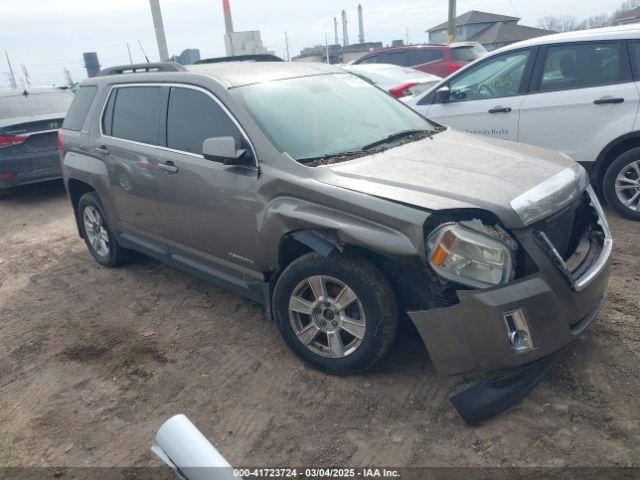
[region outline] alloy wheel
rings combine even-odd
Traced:
[[[85,233],[89,242],[95,253],[101,257],[107,257],[110,252],[110,247],[109,236],[102,217],[98,210],[92,206],[88,206],[84,209],[83,218]]]
[[[354,352],[362,343],[366,330],[366,319],[363,306],[357,295],[347,284],[333,277],[324,275],[315,275],[305,279],[296,286],[291,295],[289,303],[289,318],[295,334],[300,342],[313,352],[324,357],[333,358],[343,358]]]
[[[640,160],[634,160],[621,169],[615,180],[615,191],[617,196],[621,203],[631,210],[636,212],[640,212]]]

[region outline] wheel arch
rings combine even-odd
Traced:
[[[74,178],[69,178],[67,182],[67,189],[72,206],[78,230],[80,236],[83,237],[82,228],[80,228],[80,219],[78,213],[78,205],[81,197],[87,193],[96,192],[96,190],[87,182]]]
[[[606,171],[609,166],[618,156],[631,149],[640,147],[640,131],[633,131],[619,137],[610,142],[600,153],[596,159],[594,167],[590,172],[590,178],[592,183],[601,194],[602,191],[602,184]]]
[[[398,259],[353,243],[339,242],[338,231],[329,229],[315,229],[311,228],[298,230],[285,234],[280,241],[279,250],[279,264],[278,269],[269,279],[273,289],[279,276],[291,262],[308,253],[315,252],[325,257],[335,253],[357,256],[365,259],[372,263],[382,274],[387,280],[391,286],[399,305],[406,309],[415,308],[424,308],[431,303],[431,289],[425,284],[430,280],[425,272],[414,264],[399,263]]]

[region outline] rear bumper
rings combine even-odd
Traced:
[[[4,156],[0,157],[0,188],[10,188],[22,185],[62,178],[62,173],[60,163],[59,154],[57,150],[55,151],[29,153],[22,153],[18,156]]]

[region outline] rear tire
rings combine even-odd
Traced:
[[[606,200],[621,216],[636,221],[640,220],[640,148],[634,148],[620,155],[610,164],[605,173],[603,180],[603,193]]]
[[[394,294],[387,280],[373,264],[363,258],[337,254],[324,257],[316,253],[309,253],[295,260],[286,268],[277,281],[273,296],[273,309],[275,319],[285,342],[302,360],[315,367],[331,374],[354,374],[371,368],[385,355],[395,338],[398,328],[398,310]]]
[[[78,205],[78,215],[81,232],[90,253],[98,263],[106,267],[112,268],[122,264],[128,259],[129,251],[119,246],[112,231],[107,224],[106,217],[98,196],[94,191],[83,195],[80,199]]]
[[[11,190],[9,189],[0,189],[0,200],[3,199],[8,198],[11,194]]]

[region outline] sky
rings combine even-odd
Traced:
[[[95,50],[103,67],[129,63],[127,48],[129,42],[134,62],[143,62],[144,58],[138,43],[138,39],[152,62],[158,60],[158,53],[148,0],[1,0],[0,33],[0,88],[9,87],[8,68],[4,52],[8,53],[19,83],[25,66],[33,85],[65,84],[64,68],[68,69],[76,82],[86,78],[81,53]],[[347,10],[350,41],[355,42],[358,36],[356,11],[358,0],[230,0],[235,30],[260,30],[264,45],[282,57],[285,50],[285,30],[288,36],[291,56],[295,56],[302,48],[325,43],[325,33],[331,43],[333,38],[333,15],[339,18],[342,9]],[[203,57],[224,56],[222,0],[160,0],[170,56],[188,48],[199,48]],[[365,41],[382,41],[385,45],[394,39],[408,39],[412,43],[427,42],[425,30],[446,20],[448,0],[361,0],[365,17]],[[520,17],[523,25],[535,26],[539,18],[549,15],[574,15],[579,19],[601,13],[611,13],[622,0],[458,0],[457,14],[477,10]]]

